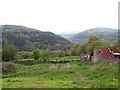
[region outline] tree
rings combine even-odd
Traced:
[[[99,39],[95,36],[90,36],[87,42],[87,44],[89,44],[93,43],[97,41],[99,41]]]
[[[117,40],[113,41],[113,45],[118,47],[118,52],[120,52],[120,38]]]
[[[89,54],[93,54],[94,49],[95,49],[99,48],[103,46],[101,41],[96,41],[94,42],[89,44],[87,48],[87,53]]]
[[[111,45],[112,45],[110,41],[106,40],[101,40],[102,46],[105,47]]]
[[[90,36],[86,44],[87,47],[86,48],[87,53],[89,54],[93,54],[94,49],[98,47],[96,46],[100,44],[99,39],[95,36]]]
[[[15,49],[17,48],[11,45],[8,45],[3,47],[2,56],[2,60],[4,61],[8,61],[15,60],[18,53],[17,49]]]
[[[57,57],[57,52],[55,50],[51,52],[51,56],[52,58]]]
[[[42,59],[40,60],[47,61],[51,55],[51,51],[47,49],[46,50],[42,50],[40,58]]]
[[[33,49],[32,55],[35,60],[39,60],[40,58],[40,53],[41,53],[40,49],[35,49],[34,51]]]
[[[60,57],[61,57],[65,56],[65,52],[62,50],[58,50],[57,52],[57,56]]]
[[[84,44],[79,44],[79,45],[76,49],[76,54],[79,55],[84,53],[85,55],[86,51],[86,45]]]
[[[80,55],[82,53],[86,53],[86,48],[85,50],[86,46],[83,44],[78,43],[74,45],[70,50],[71,55],[75,56],[76,55]]]
[[[118,40],[114,40],[112,44],[119,47],[120,49],[120,39],[116,39]]]

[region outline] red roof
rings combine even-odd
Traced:
[[[117,47],[111,46],[112,47],[99,48],[98,50],[106,57],[111,57],[112,55],[112,53],[116,53],[117,51]]]
[[[112,46],[108,48],[110,48],[110,49],[113,53],[117,53],[118,50],[117,47]]]

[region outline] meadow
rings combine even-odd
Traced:
[[[77,57],[70,62],[58,62],[67,58],[63,58],[51,59],[49,61],[45,62],[38,61],[26,59],[15,61],[17,69],[16,72],[8,73],[4,73],[2,76],[2,88],[117,88],[118,86],[118,64],[117,62],[107,61],[92,63],[93,62],[79,60],[77,59],[79,57]],[[58,61],[55,63],[56,59]],[[69,61],[69,59],[67,60]]]

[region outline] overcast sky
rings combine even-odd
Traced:
[[[42,31],[50,31],[56,33],[62,33],[79,32],[88,29],[98,27],[117,28],[118,28],[118,1],[120,0],[0,0],[0,25],[6,24],[19,25],[28,26],[26,27],[38,29]]]

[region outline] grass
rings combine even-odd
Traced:
[[[83,61],[77,61],[66,63],[51,63],[47,62],[47,63],[38,62],[33,64],[27,65],[23,63],[22,63],[18,61],[17,64],[19,68],[18,68],[16,73],[3,74],[2,79],[3,84],[2,87],[5,88],[117,88],[118,86],[118,64],[115,62],[107,62],[109,61],[98,63],[94,63]],[[25,62],[26,61],[27,63],[27,60],[21,60]]]
[[[78,56],[68,56],[64,57],[60,57],[50,58],[50,61],[65,61],[63,60],[72,61],[79,60],[81,58]]]

